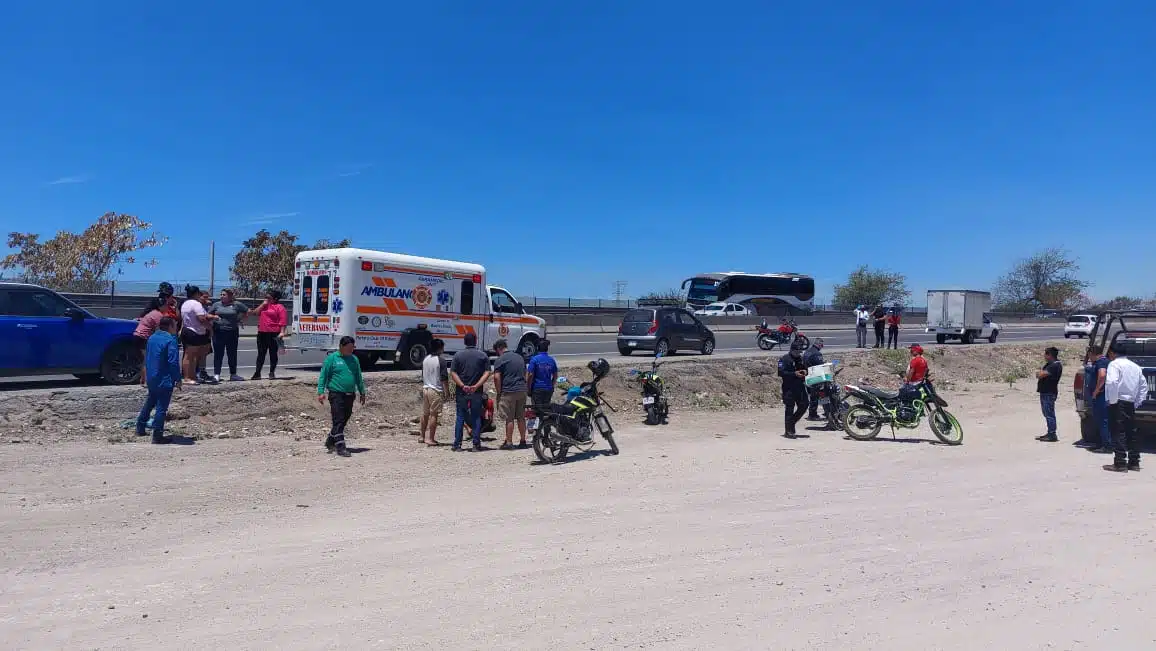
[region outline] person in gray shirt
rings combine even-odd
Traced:
[[[456,353],[453,358],[450,369],[451,380],[456,388],[456,419],[453,450],[460,452],[466,419],[469,418],[472,433],[473,451],[482,451],[481,440],[482,421],[485,404],[485,394],[481,391],[490,376],[488,355],[477,349],[477,335],[471,332],[464,336],[465,349]]]
[[[250,310],[245,304],[236,300],[233,289],[223,289],[218,300],[210,306],[209,313],[219,316],[219,319],[213,322],[212,341],[214,364],[214,379],[219,382],[223,359],[227,354],[231,381],[240,381],[244,379],[237,374],[237,358],[240,329]]]
[[[505,424],[505,440],[500,449],[504,450],[523,449],[528,447],[526,439],[527,435],[525,413],[528,390],[526,379],[526,361],[520,353],[509,351],[506,340],[500,339],[494,343],[494,350],[499,356],[494,366],[493,378],[498,397],[498,411]],[[519,428],[520,442],[516,449],[513,443],[513,431],[515,422]]]

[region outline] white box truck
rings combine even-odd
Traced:
[[[545,320],[529,314],[506,289],[486,284],[486,270],[481,265],[345,247],[341,249],[304,251],[296,255],[293,286],[292,346],[301,350],[335,351],[342,336],[354,337],[358,357],[365,368],[381,360],[393,360],[404,369],[419,368],[433,338],[443,339],[448,355],[463,349],[466,335],[476,336],[480,350],[492,351],[496,340],[507,339],[510,348],[528,357],[538,352],[538,343],[546,337]]]
[[[989,292],[969,290],[928,290],[927,295],[928,311],[926,333],[935,334],[937,343],[942,344],[949,340],[958,340],[966,344],[972,343],[977,339],[986,339],[993,344],[998,338],[1000,327],[990,319],[991,303],[991,296]]]

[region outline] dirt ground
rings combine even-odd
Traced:
[[[531,451],[470,454],[418,447],[415,438],[355,430],[351,444],[363,449],[348,460],[324,454],[319,441],[283,435],[200,441],[192,447],[113,444],[98,436],[44,445],[1,446],[0,548],[5,559],[0,631],[8,649],[538,649],[1156,649],[1156,631],[1146,618],[1154,571],[1156,468],[1118,476],[1099,469],[1106,458],[1071,447],[1078,427],[1067,393],[1060,402],[1061,444],[1037,443],[1043,424],[1030,380],[1014,386],[975,382],[944,393],[966,429],[963,447],[938,446],[926,426],[895,441],[855,442],[825,431],[792,442],[781,438],[780,409],[674,413],[669,427],[645,428],[635,412],[616,417],[621,456],[588,455],[557,466],[534,466]]]

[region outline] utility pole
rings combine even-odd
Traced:
[[[614,292],[616,303],[622,303],[622,298],[625,293],[625,289],[627,285],[627,281],[623,280],[614,281]]]
[[[215,241],[211,240],[210,245],[210,259],[209,282],[209,295],[215,298],[216,294],[214,286],[215,280]]]

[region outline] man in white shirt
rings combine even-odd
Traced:
[[[422,394],[423,411],[420,423],[420,432],[424,443],[428,446],[437,446],[436,433],[440,414],[445,400],[449,395],[449,384],[447,367],[441,356],[444,350],[444,342],[440,339],[434,339],[431,344],[430,350],[422,365],[422,379],[423,383]]]
[[[1148,394],[1148,385],[1142,368],[1126,357],[1127,349],[1123,341],[1114,342],[1108,352],[1109,364],[1106,372],[1105,391],[1108,404],[1110,428],[1115,448],[1114,463],[1103,467],[1106,471],[1119,472],[1136,471],[1140,470],[1140,455],[1136,441],[1137,435],[1135,419],[1135,409],[1143,404]]]
[[[871,318],[871,313],[866,309],[864,305],[858,305],[854,313],[856,326],[857,348],[867,348],[867,325]]]

